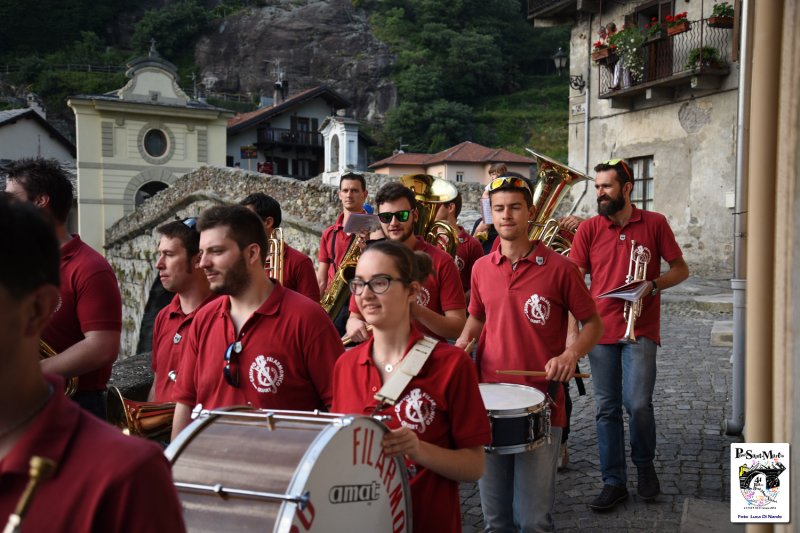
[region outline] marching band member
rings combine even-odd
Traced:
[[[647,250],[650,260],[646,266],[645,279],[651,281],[653,291],[643,297],[641,314],[635,323],[636,344],[620,343],[625,334],[627,324],[623,314],[623,301],[612,298],[597,299],[597,306],[605,326],[605,334],[589,354],[596,404],[596,420],[601,473],[604,486],[601,492],[588,506],[596,511],[608,511],[628,497],[622,405],[629,413],[631,458],[637,469],[637,492],[644,501],[653,501],[660,492],[660,484],[653,464],[656,446],[656,432],[652,398],[656,377],[656,353],[660,340],[660,299],[658,292],[678,284],[688,277],[689,271],[681,250],[665,217],[657,213],[639,209],[631,203],[630,196],[634,185],[630,167],[624,160],[614,159],[597,165],[595,183],[599,214],[579,224],[569,257],[583,273],[591,274],[591,294],[596,297],[625,283],[631,255],[631,241]],[[659,267],[662,257],[669,265],[669,270],[662,274]]]
[[[470,281],[472,269],[475,261],[484,255],[482,246],[479,240],[471,235],[461,226],[457,225],[457,219],[460,214],[462,207],[462,198],[460,192],[453,201],[439,205],[435,215],[435,220],[441,220],[449,223],[458,229],[458,242],[454,259],[460,275],[463,290],[467,299],[470,288]]]
[[[283,247],[284,251],[283,260],[283,286],[306,296],[316,302],[320,301],[320,295],[312,260],[306,255],[293,248],[284,242]],[[239,203],[250,209],[262,219],[268,240],[272,238],[275,229],[280,228],[282,220],[281,206],[275,199],[263,193],[252,193]]]
[[[411,305],[411,316],[424,334],[431,334],[441,339],[457,337],[464,325],[466,318],[466,307],[464,295],[457,269],[453,260],[447,253],[428,243],[413,233],[418,215],[415,208],[416,202],[413,192],[402,184],[395,182],[384,185],[378,192],[375,200],[379,219],[384,233],[388,239],[402,243],[412,251],[423,251],[431,257],[433,264],[433,273],[426,278],[419,291],[417,301]],[[350,298],[350,314],[347,324],[347,333],[356,343],[367,339],[366,321],[359,311],[354,298]]]
[[[548,391],[547,382],[567,381],[571,376],[581,355],[587,353],[602,333],[602,325],[593,301],[578,271],[569,261],[540,242],[528,240],[528,221],[533,218],[531,191],[525,180],[513,176],[493,179],[489,187],[493,221],[499,235],[500,248],[477,261],[472,272],[470,315],[456,346],[465,347],[472,339],[479,338],[477,353],[478,372],[482,382],[506,382],[532,386],[544,392]],[[556,464],[565,417],[562,386],[558,384],[553,400],[550,438],[533,451],[511,455],[489,454],[486,461],[486,471],[479,484],[486,531],[553,531],[555,527],[552,515],[555,498]],[[499,376],[495,371],[504,369],[545,370],[546,378]],[[566,346],[568,315],[570,311],[584,326],[574,343]]]
[[[343,210],[334,224],[325,229],[321,236],[318,257],[318,265],[316,275],[320,293],[324,294],[335,275],[340,264],[357,235],[344,233],[344,227],[352,214],[367,214],[363,207],[368,195],[366,181],[362,175],[349,172],[342,175],[340,179],[338,197],[341,202]],[[334,323],[340,333],[344,333],[349,312],[348,307],[344,306],[338,317],[334,317]]]
[[[169,464],[158,446],[145,440],[129,437],[93,416],[64,396],[64,380],[59,376],[44,373],[39,361],[39,340],[59,302],[59,243],[48,222],[32,207],[11,200],[0,192],[0,248],[9,260],[0,261],[0,488],[0,524],[28,532],[55,531],[70,533],[95,531],[144,532],[184,531],[182,512],[173,484]],[[26,511],[17,512],[23,502],[28,505]],[[33,493],[25,492],[32,481]]]
[[[34,159],[23,159],[9,165],[5,191],[19,200],[32,203],[42,211],[54,227],[61,248],[61,270],[60,303],[43,334],[43,340],[51,346],[57,354],[40,362],[44,371],[58,374],[66,378],[79,377],[78,388],[72,399],[105,421],[106,415],[105,389],[119,351],[122,320],[121,298],[116,276],[105,258],[82,241],[78,235],[68,234],[67,219],[73,200],[73,187],[65,172],[56,160]]]
[[[330,384],[335,358],[344,351],[341,340],[327,315],[318,303],[272,282],[263,272],[267,249],[266,236],[260,219],[247,208],[240,206],[217,206],[204,211],[199,220],[201,260],[199,266],[204,269],[212,291],[224,295],[199,311],[191,325],[182,357],[180,375],[174,396],[177,403],[173,426],[172,439],[189,423],[191,410],[198,402],[207,408],[246,404],[259,408],[304,410],[325,409],[330,405],[332,394]]]
[[[383,439],[383,452],[390,457],[404,456],[410,473],[414,531],[461,532],[458,481],[474,481],[482,475],[484,460],[483,446],[491,441],[490,429],[478,387],[474,366],[463,350],[438,341],[417,375],[407,384],[394,407],[381,407],[377,413],[392,417],[388,424],[392,430]],[[359,312],[374,328],[372,338],[341,356],[335,367],[333,411],[371,415],[379,405],[374,395],[398,370],[398,366],[423,335],[413,324],[411,312],[424,281],[429,277],[432,264],[430,257],[422,251],[414,252],[401,242],[386,240],[368,246],[358,262],[355,277],[350,284]]]
[[[154,377],[147,401],[164,402],[173,402],[172,395],[178,372],[181,352],[186,334],[197,311],[218,296],[211,291],[204,272],[199,267],[199,234],[196,229],[197,219],[188,218],[182,221],[172,221],[158,227],[157,231],[161,236],[158,248],[159,255],[156,265],[161,283],[166,290],[175,294],[171,302],[158,313],[153,326],[152,363]]]

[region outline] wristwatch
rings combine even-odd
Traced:
[[[657,285],[655,280],[651,280],[651,282],[652,288],[650,292],[650,296],[656,296],[659,291],[659,289]]]

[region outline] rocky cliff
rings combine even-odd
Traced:
[[[388,109],[396,104],[396,89],[388,79],[393,58],[386,46],[371,33],[366,11],[354,8],[349,0],[273,0],[268,6],[249,8],[224,19],[213,33],[201,39],[196,48],[196,59],[203,76],[218,78],[213,90],[260,94],[272,96],[275,66],[279,65],[285,71],[291,95],[303,89],[326,84],[353,102],[352,111],[359,120],[379,123]]]

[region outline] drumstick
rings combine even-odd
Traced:
[[[469,342],[464,349],[464,350],[467,354],[471,354],[473,348],[476,342],[476,338],[472,338]]]
[[[349,344],[352,340],[352,336],[350,335],[346,335],[340,339],[343,345],[345,345]],[[369,324],[365,326],[365,328],[367,332],[371,332],[373,330],[373,326]]]
[[[544,371],[513,370],[496,370],[496,373],[500,374],[511,375],[528,376],[541,377],[545,377],[547,373]],[[587,373],[574,373],[571,377],[580,378],[589,378],[591,375]]]

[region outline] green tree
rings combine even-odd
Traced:
[[[156,40],[156,48],[162,56],[176,60],[188,54],[193,56],[193,46],[196,40],[208,26],[209,20],[209,13],[194,0],[188,0],[169,5],[159,10],[149,10],[135,26],[131,43],[136,52],[144,54],[149,50],[152,40]]]

